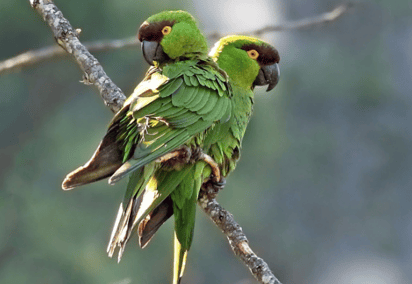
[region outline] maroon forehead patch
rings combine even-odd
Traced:
[[[161,41],[163,37],[162,30],[165,26],[171,26],[171,28],[174,24],[174,21],[166,20],[164,20],[164,21],[152,23],[145,22],[140,26],[137,37],[140,42],[145,41],[143,40],[150,41],[154,41],[159,42]]]
[[[249,44],[242,46],[241,50],[242,49],[246,51],[253,50],[253,49],[257,51],[259,53],[259,57],[257,58],[257,62],[258,62],[260,66],[271,65],[275,63],[279,63],[280,59],[280,57],[278,51],[274,48],[270,46],[266,45],[259,45],[252,43],[254,44]]]

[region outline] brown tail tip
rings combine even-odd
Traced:
[[[71,181],[66,178],[63,182],[62,184],[62,188],[64,191],[68,191],[72,189],[74,187],[70,187],[69,182]]]
[[[66,176],[62,183],[62,189],[66,191],[70,190],[75,187],[74,181],[73,180],[73,176],[76,171],[71,173]]]
[[[96,178],[92,177],[91,176],[89,169],[86,167],[82,166],[67,175],[63,181],[62,185],[62,189],[66,191],[71,190],[71,189],[84,184],[89,183],[96,180]]]
[[[111,164],[102,164],[96,163],[93,158],[85,165],[68,174],[64,180],[62,184],[62,189],[66,191],[79,186],[90,183],[95,182],[100,180],[111,176],[121,165],[121,161],[116,161]]]

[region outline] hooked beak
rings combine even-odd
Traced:
[[[273,89],[277,84],[279,80],[280,75],[280,71],[279,67],[277,63],[276,62],[275,64],[264,66],[260,68],[258,75],[253,83],[253,86],[259,85],[258,86],[268,85],[267,92]]]
[[[169,59],[168,55],[164,52],[161,46],[158,42],[152,41],[142,41],[141,47],[142,49],[143,56],[146,61],[149,65],[154,65],[153,61],[157,61],[157,62],[161,63]]]

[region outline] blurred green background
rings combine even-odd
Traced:
[[[308,30],[266,34],[263,38],[278,48],[281,56],[281,81],[270,94],[258,87],[254,114],[243,145],[242,158],[236,171],[229,177],[226,188],[219,194],[218,201],[235,216],[249,238],[252,249],[267,261],[277,277],[284,283],[412,283],[412,180],[411,176],[412,156],[412,2],[408,0],[364,1],[348,14],[335,22]],[[66,174],[88,160],[104,133],[112,114],[101,100],[96,88],[81,84],[82,74],[74,61],[68,57],[0,76],[0,283],[167,283],[171,280],[172,252],[172,222],[167,222],[147,248],[139,250],[136,238],[130,241],[121,263],[107,257],[105,250],[118,207],[124,192],[125,182],[111,187],[104,181],[69,192],[61,191],[61,183]],[[257,0],[201,1],[154,0],[148,1],[80,0],[60,1],[55,2],[74,27],[82,29],[81,41],[124,38],[135,34],[139,25],[150,15],[166,9],[186,9],[199,19],[201,27],[207,32],[235,33],[315,15],[331,10],[341,2],[330,0]],[[226,239],[209,219],[199,209],[193,246],[189,255],[186,276],[181,283],[255,283],[249,272],[232,253]],[[0,5],[0,61],[23,52],[55,44],[50,29],[30,7],[28,1],[1,0]],[[142,78],[148,65],[143,61],[139,47],[95,54],[112,80],[128,95]]]

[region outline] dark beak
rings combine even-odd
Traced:
[[[158,42],[152,41],[143,41],[141,46],[143,55],[144,58],[149,65],[154,65],[153,61],[157,61],[157,62],[161,63],[170,59],[166,53],[165,54],[161,46]]]
[[[277,84],[279,80],[280,75],[280,71],[279,67],[277,63],[276,62],[275,64],[264,66],[260,68],[258,75],[253,83],[253,86],[259,85],[258,86],[268,85],[267,92],[273,89]]]

